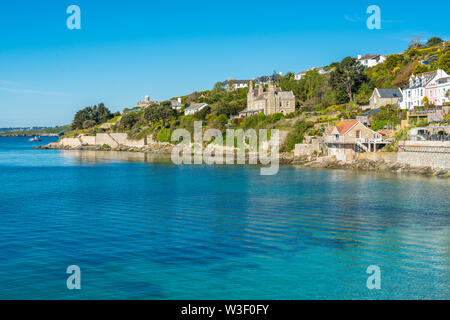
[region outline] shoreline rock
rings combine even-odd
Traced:
[[[303,163],[303,166],[313,168],[342,169],[346,169],[366,171],[379,171],[397,173],[406,173],[423,175],[428,176],[450,177],[450,170],[445,168],[434,168],[430,166],[412,166],[407,164],[395,162],[396,163],[390,163],[383,161],[377,161],[364,159],[362,160],[355,160],[351,162],[346,162],[338,161],[332,157],[324,157]]]
[[[296,157],[293,152],[279,153],[279,165],[300,165],[307,168],[338,169],[369,171],[416,174],[427,176],[450,177],[450,170],[445,168],[434,168],[430,166],[411,166],[407,164],[399,163],[389,163],[382,160],[378,161],[364,159],[347,162],[338,161],[335,157],[329,156],[319,157],[315,155],[311,155],[300,157]],[[111,151],[136,152],[171,155],[170,154],[174,146],[169,143],[153,143],[141,148],[126,147],[108,148],[101,146],[95,146],[83,145],[76,147],[63,146],[55,142],[50,144],[36,147],[32,149],[50,150],[64,150]],[[248,154],[246,158],[248,161]]]

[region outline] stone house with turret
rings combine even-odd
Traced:
[[[266,88],[261,84],[256,88],[253,87],[253,83],[251,80],[249,84],[249,89],[247,97],[247,108],[238,115],[241,117],[251,116],[262,112],[266,115],[277,113],[282,113],[286,115],[295,111],[295,97],[292,91],[282,91],[271,82],[268,83],[268,87]]]

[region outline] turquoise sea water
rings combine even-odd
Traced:
[[[166,159],[156,159],[144,154],[42,150],[31,150],[32,143],[20,138],[0,138],[0,299],[296,299],[450,299],[450,228],[449,181],[444,179],[332,170],[305,169],[289,166],[282,167],[276,176],[261,176],[257,166],[174,166]],[[81,269],[81,290],[68,290],[66,286],[66,267],[77,264]],[[368,265],[378,265],[381,269],[381,290],[369,290],[366,286]],[[43,144],[55,139],[44,138]]]

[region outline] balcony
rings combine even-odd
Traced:
[[[340,136],[342,135],[336,136],[330,135],[325,137],[324,141],[325,143],[334,144],[338,143],[339,144],[359,144],[357,143],[366,144],[371,144],[386,143],[389,141],[386,141],[381,138],[357,138],[345,136]]]

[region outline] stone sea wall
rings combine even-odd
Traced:
[[[82,142],[80,138],[76,137],[78,138],[65,138],[60,140],[57,144],[61,145],[62,147],[75,148],[80,147],[82,146]]]
[[[398,154],[397,162],[411,165],[412,166],[429,166],[439,168],[450,168],[450,141],[405,141],[398,146],[401,151]]]
[[[414,152],[399,152],[398,155],[397,162],[400,163],[407,164],[413,166],[430,166],[434,168],[443,168],[450,169],[450,153],[436,153]]]
[[[79,135],[79,137],[71,138],[64,138],[59,141],[58,144],[59,145],[66,148],[78,148],[84,146],[102,146],[107,145],[113,149],[121,147],[138,148],[142,148],[146,146],[147,138],[136,140],[129,139],[126,133],[99,133],[94,136]]]
[[[402,164],[414,167],[428,167],[435,168],[450,169],[450,142],[418,141],[406,141],[401,143],[399,147],[400,151],[398,152],[365,152],[357,154],[356,161],[369,161],[380,162],[388,164]],[[346,162],[350,163],[353,161],[348,161]]]
[[[398,153],[394,152],[363,152],[365,153],[360,153],[358,154],[356,159],[358,160],[362,160],[379,161],[377,162],[383,161],[387,163],[394,163],[398,162]]]
[[[307,167],[322,168],[334,168],[366,170],[399,172],[450,177],[450,142],[418,141],[407,141],[399,143],[399,152],[368,152],[358,153],[356,158],[341,160],[332,155],[326,156],[320,156],[316,153],[305,156],[312,151],[317,151],[317,147],[315,147],[310,144],[298,144],[292,157],[288,155],[283,156],[284,163],[298,163]]]

